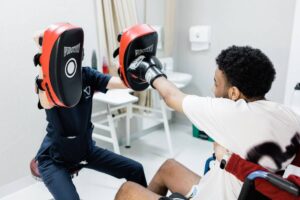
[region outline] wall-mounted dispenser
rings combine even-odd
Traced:
[[[206,25],[202,25],[200,26],[194,26],[190,27],[189,34],[189,40],[191,44],[191,50],[194,51],[201,51],[209,49],[211,42],[211,27]]]

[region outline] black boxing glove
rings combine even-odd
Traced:
[[[135,82],[146,82],[152,86],[154,89],[153,83],[155,79],[159,77],[163,77],[167,78],[167,76],[160,70],[162,70],[162,66],[159,60],[154,56],[149,56],[141,55],[133,61],[129,66],[127,69],[127,72],[129,76],[126,78],[134,80],[132,81]]]

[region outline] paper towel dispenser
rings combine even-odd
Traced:
[[[191,45],[191,50],[194,51],[201,51],[209,49],[211,42],[211,27],[207,25],[202,25],[200,26],[194,26],[190,27],[189,34],[189,38]]]

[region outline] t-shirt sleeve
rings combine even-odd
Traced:
[[[241,114],[242,110],[245,109],[246,103],[245,101],[235,102],[228,99],[221,98],[201,97],[193,95],[189,95],[184,98],[182,107],[184,113],[187,117],[198,129],[203,131],[211,137],[215,141],[226,148],[232,150],[232,143],[238,142],[239,134],[236,130],[236,123],[240,123],[241,120],[238,119]]]
[[[84,67],[86,78],[87,83],[91,86],[93,91],[99,91],[105,93],[107,92],[107,87],[108,83],[111,78],[111,76],[109,75],[103,74],[96,70],[89,67]]]

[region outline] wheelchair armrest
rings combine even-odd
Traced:
[[[258,170],[260,171],[255,171],[248,175],[244,183],[242,190],[240,194],[239,200],[245,199],[245,198],[250,190],[254,188],[254,181],[259,178],[263,179],[269,182],[273,185],[296,196],[299,196],[300,192],[300,190],[298,186],[291,182],[281,177],[271,173]]]

